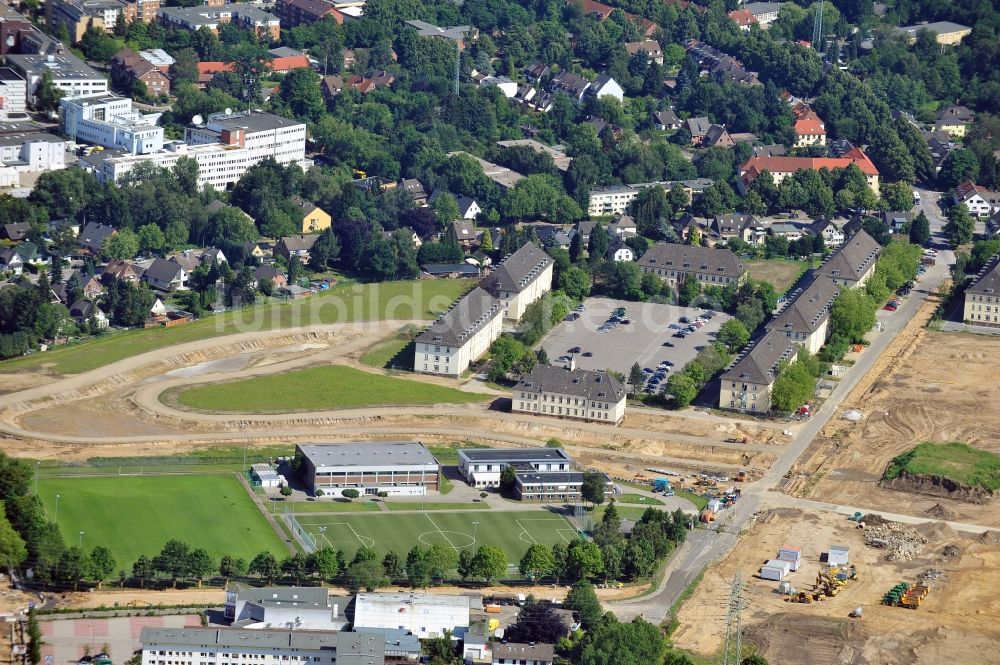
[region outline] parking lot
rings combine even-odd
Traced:
[[[633,363],[638,362],[641,367],[655,370],[662,361],[674,363],[667,373],[678,370],[694,358],[700,350],[715,340],[720,326],[731,317],[723,313],[717,313],[698,330],[682,339],[673,336],[678,330],[670,328],[670,324],[679,324],[681,318],[686,317],[692,321],[706,312],[699,309],[669,305],[621,301],[604,298],[589,298],[584,303],[584,309],[576,320],[560,322],[545,338],[540,345],[547,353],[551,364],[561,364],[558,358],[573,355],[577,368],[603,370],[608,369],[628,375]],[[625,308],[624,321],[605,331],[599,330],[609,319],[617,308]],[[571,354],[569,350],[577,348],[581,351]]]

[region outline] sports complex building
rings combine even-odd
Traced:
[[[356,489],[363,495],[375,495],[383,491],[391,496],[419,496],[438,489],[439,477],[439,463],[421,442],[364,442],[337,444],[300,444],[296,446],[296,457],[300,466],[301,477],[312,492],[322,489],[325,494],[340,496],[345,489]]]

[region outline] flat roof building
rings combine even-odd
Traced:
[[[7,65],[16,72],[26,81],[28,102],[33,105],[37,102],[36,95],[38,85],[44,73],[49,71],[55,86],[64,92],[64,96],[71,97],[107,94],[109,90],[107,78],[97,72],[71,53],[55,54],[13,54],[7,53],[6,58]]]
[[[577,502],[582,499],[582,488],[585,474],[581,472],[537,472],[525,470],[517,470],[515,474],[514,494],[517,499],[523,501],[560,501]],[[601,473],[605,489],[604,493],[606,497],[611,497],[614,492],[614,484],[606,474]]]
[[[397,496],[419,496],[438,489],[439,464],[423,444],[415,442],[375,442],[335,444],[297,444],[296,456],[300,461],[301,474],[308,487],[314,492],[321,488],[326,494],[341,495],[344,489],[355,489],[364,495],[376,495],[381,492]]]
[[[481,356],[500,335],[504,310],[501,302],[482,288],[477,287],[461,298],[456,305],[415,339],[414,370],[419,372],[459,377],[472,362]]]
[[[258,36],[266,35],[273,40],[280,39],[280,18],[264,10],[261,6],[250,3],[231,3],[214,5],[201,5],[190,7],[161,7],[158,14],[164,25],[196,30],[205,27],[217,35],[221,25],[231,23],[245,29],[254,31]]]
[[[461,449],[457,450],[459,461],[458,469],[468,483],[476,487],[499,487],[501,471],[507,466],[550,472],[568,472],[572,470],[572,460],[562,448],[524,448],[504,449],[484,448],[482,449]]]
[[[344,614],[351,597],[331,597],[327,587],[268,587],[260,588],[239,584],[234,584],[226,589],[224,616],[236,626],[251,629],[267,629],[278,628],[304,630],[344,630],[349,622]]]
[[[144,114],[134,109],[132,99],[111,94],[86,97],[70,97],[61,99],[59,105],[61,130],[72,140],[112,148],[121,148],[132,154],[147,154],[161,151],[163,147],[163,128],[156,125],[161,114]]]
[[[287,665],[291,661],[307,662],[317,665],[384,665],[384,639],[381,635],[366,633],[303,630],[250,630],[231,628],[165,628],[143,627],[140,636],[142,647],[142,665],[227,665],[236,661],[251,662],[261,665]]]
[[[606,372],[541,365],[536,365],[527,376],[523,377],[512,389],[512,412],[551,415],[581,420],[618,423],[623,419],[625,413],[626,391],[618,380]]]
[[[915,43],[919,30],[927,30],[931,32],[939,44],[946,45],[954,45],[959,43],[963,38],[971,33],[970,27],[948,21],[940,21],[929,23],[924,23],[911,26],[899,27],[894,30],[895,34],[905,36],[910,44]]]
[[[407,593],[360,593],[356,596],[354,612],[354,627],[359,628],[384,628],[404,630],[420,638],[440,637],[447,631],[457,638],[463,637],[469,629],[470,610],[482,602],[479,596]]]

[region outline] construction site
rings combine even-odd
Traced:
[[[748,533],[720,563],[709,568],[691,598],[682,606],[672,638],[674,645],[705,657],[716,657],[724,647],[727,624],[726,600],[737,572],[745,579],[740,625],[743,644],[774,664],[829,663],[877,665],[954,662],[999,662],[995,647],[1000,637],[1000,599],[995,592],[1000,585],[1000,533],[966,536],[939,522],[912,526],[890,522],[873,515],[847,515],[780,507],[760,513]]]

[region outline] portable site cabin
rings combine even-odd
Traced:
[[[670,489],[670,484],[668,479],[664,478],[655,478],[653,485],[654,491],[666,491]]]
[[[831,566],[849,565],[849,547],[838,545],[832,545],[829,547],[827,563]]]
[[[760,570],[760,577],[767,580],[780,581],[789,573],[791,566],[788,561],[776,560],[769,560]]]
[[[779,548],[776,559],[788,562],[792,571],[797,571],[798,568],[801,562],[801,548],[787,545],[784,545]]]

